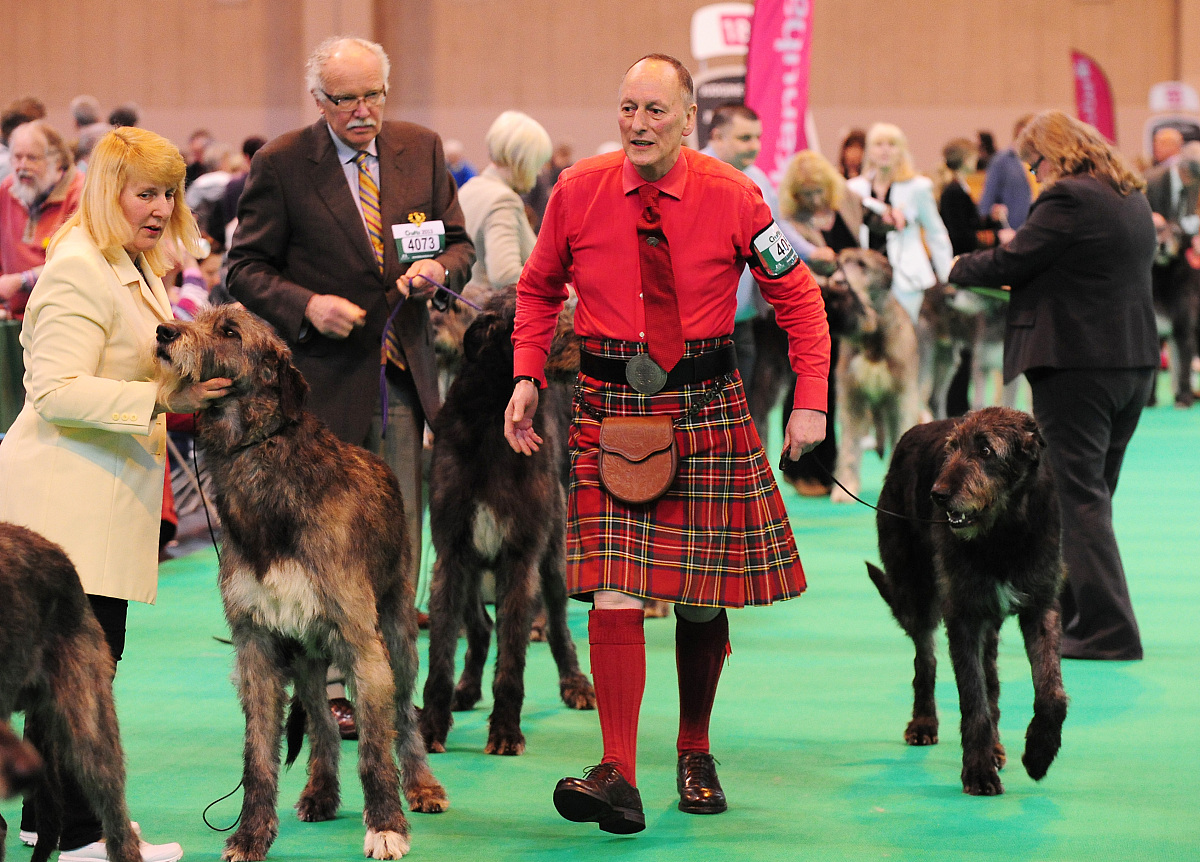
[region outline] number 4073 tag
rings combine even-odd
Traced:
[[[444,224],[442,220],[425,221],[420,224],[395,224],[391,228],[401,262],[409,263],[416,260],[435,257],[445,251],[446,241]]]

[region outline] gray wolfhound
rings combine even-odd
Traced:
[[[960,418],[927,423],[910,429],[897,444],[879,499],[879,508],[920,520],[904,520],[880,511],[877,522],[883,571],[868,563],[869,576],[916,647],[913,716],[904,735],[910,746],[937,743],[938,721],[934,697],[935,670],[934,631],[943,618],[959,694],[963,756],[962,781],[966,794],[997,795],[1004,791],[997,771],[1007,759],[999,738],[999,684],[996,665],[1000,624],[1010,615],[1017,615],[1032,671],[1034,703],[1022,760],[1028,774],[1037,781],[1045,776],[1060,747],[1067,705],[1060,668],[1061,619],[1058,597],[1065,575],[1060,549],[1060,513],[1045,445],[1033,416],[1008,408],[992,406]]]
[[[449,390],[435,428],[431,480],[430,521],[437,556],[430,600],[430,660],[420,724],[428,750],[441,753],[452,721],[451,709],[470,709],[481,697],[481,678],[491,635],[481,593],[482,575],[490,570],[495,576],[498,629],[493,701],[486,752],[514,756],[524,751],[525,740],[520,727],[526,654],[539,588],[546,607],[548,641],[558,668],[561,698],[572,709],[591,709],[596,705],[591,684],[581,672],[567,623],[564,571],[565,503],[562,475],[565,446],[564,409],[554,399],[569,401],[569,390],[553,385],[542,393],[545,404],[535,417],[545,444],[532,458],[515,453],[503,437],[503,414],[512,390],[515,289],[494,294],[464,334],[462,368]],[[579,341],[572,328],[571,309],[563,309],[546,367],[551,383],[572,380],[579,364]],[[468,644],[463,673],[455,689],[453,677],[456,642],[466,621]]]
[[[236,651],[237,683],[246,722],[241,826],[226,842],[224,860],[263,860],[278,831],[277,802],[280,747],[287,681],[294,681],[296,700],[306,714],[310,747],[308,781],[296,806],[301,821],[334,819],[339,805],[339,733],[325,702],[326,671],[331,660],[351,675],[357,698],[359,773],[364,793],[365,855],[380,859],[400,858],[409,848],[409,827],[399,800],[399,777],[391,749],[394,740],[399,756],[405,795],[412,811],[440,812],[448,805],[445,792],[429,770],[411,699],[418,669],[415,575],[406,540],[405,518],[397,482],[384,462],[361,448],[341,442],[302,406],[308,386],[290,360],[290,351],[265,322],[239,307],[223,306],[204,311],[192,322],[158,326],[158,353],[168,377],[183,383],[218,377],[231,378],[234,392],[197,416],[197,436],[206,453],[224,533],[218,582]]]
[[[38,840],[32,862],[44,862],[57,847],[61,826],[60,775],[72,774],[101,822],[108,856],[112,862],[141,862],[139,839],[132,830],[125,800],[125,768],[111,686],[116,669],[101,626],[94,616],[75,569],[61,548],[28,529],[0,522],[0,726],[3,744],[3,769],[0,784],[6,791],[18,789],[14,784],[23,774],[29,783],[38,756],[12,734],[7,722],[15,710],[25,711],[27,733],[45,762],[44,777],[34,785],[38,816]],[[4,821],[0,817],[0,860],[3,856]]]

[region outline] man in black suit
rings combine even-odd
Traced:
[[[1191,407],[1195,399],[1190,380],[1192,359],[1196,356],[1198,306],[1200,302],[1200,276],[1187,259],[1188,253],[1200,232],[1200,214],[1197,207],[1200,190],[1200,142],[1189,142],[1177,156],[1148,177],[1146,194],[1152,210],[1159,241],[1153,274],[1154,297],[1157,305],[1170,320],[1175,351],[1175,406],[1182,408]]]
[[[232,295],[274,325],[293,350],[296,364],[310,385],[309,408],[342,439],[379,453],[397,475],[404,501],[414,561],[419,561],[421,544],[421,454],[425,421],[435,419],[440,403],[427,301],[439,301],[434,282],[457,289],[468,280],[474,254],[438,135],[412,123],[381,121],[390,62],[380,45],[359,39],[330,39],[318,47],[307,63],[307,83],[322,117],[314,124],[274,139],[256,154],[238,208],[239,223],[230,249],[228,281]],[[380,381],[385,324],[395,311],[386,349],[387,433],[383,440]],[[412,240],[402,255],[392,237],[396,226]]]
[[[1155,249],[1155,230],[1141,181],[1095,129],[1056,110],[1037,115],[1019,138],[1019,154],[1030,165],[1043,189],[1024,224],[1008,245],[963,256],[954,264],[948,281],[962,285],[1012,286],[1004,349],[1004,378],[1007,383],[1023,373],[1031,385],[1034,413],[1046,440],[1063,514],[1062,545],[1068,580],[1061,597],[1063,623],[1062,656],[1074,659],[1141,660],[1143,650],[1112,523],[1112,502],[1124,454],[1153,385],[1159,352],[1149,276]]]

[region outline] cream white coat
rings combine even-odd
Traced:
[[[152,603],[157,592],[157,557],[166,454],[165,415],[153,416],[156,396],[154,344],[156,325],[171,319],[170,304],[161,280],[138,257],[144,276],[123,251],[109,261],[81,228],[75,227],[54,250],[31,295],[22,328],[26,404],[0,446],[0,519],[24,525],[62,546],[75,564],[86,593]]]
[[[476,256],[469,285],[490,286],[498,289],[517,282],[525,262],[532,253],[536,238],[525,212],[523,200],[507,185],[495,167],[490,165],[482,173],[465,183],[457,194],[463,212],[467,231],[475,247]]]
[[[931,181],[927,177],[917,176],[910,179],[892,184],[889,197],[891,206],[902,213],[906,221],[904,229],[887,233],[887,257],[893,268],[893,292],[915,322],[922,301],[923,291],[948,278],[953,256],[950,239],[938,212]],[[848,181],[846,185],[863,199],[871,197],[871,180],[861,175]],[[866,224],[859,229],[860,245],[868,248]]]

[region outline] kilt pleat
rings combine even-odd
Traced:
[[[643,506],[630,506],[608,496],[599,482],[599,422],[576,404],[569,442],[572,465],[567,524],[567,585],[569,594],[583,598],[597,590],[614,590],[646,598],[708,606],[737,607],[768,604],[802,594],[806,582],[785,509],[755,427],[751,422],[740,377],[735,374],[731,383],[695,417],[675,425],[680,464],[673,486],[659,499]],[[594,411],[604,416],[655,414],[683,415],[711,384],[699,384],[646,396],[623,384],[611,384],[580,374],[578,393]],[[583,345],[589,353],[626,359],[638,351],[634,343],[588,338]],[[688,343],[688,355],[711,350],[726,342],[722,339]]]

